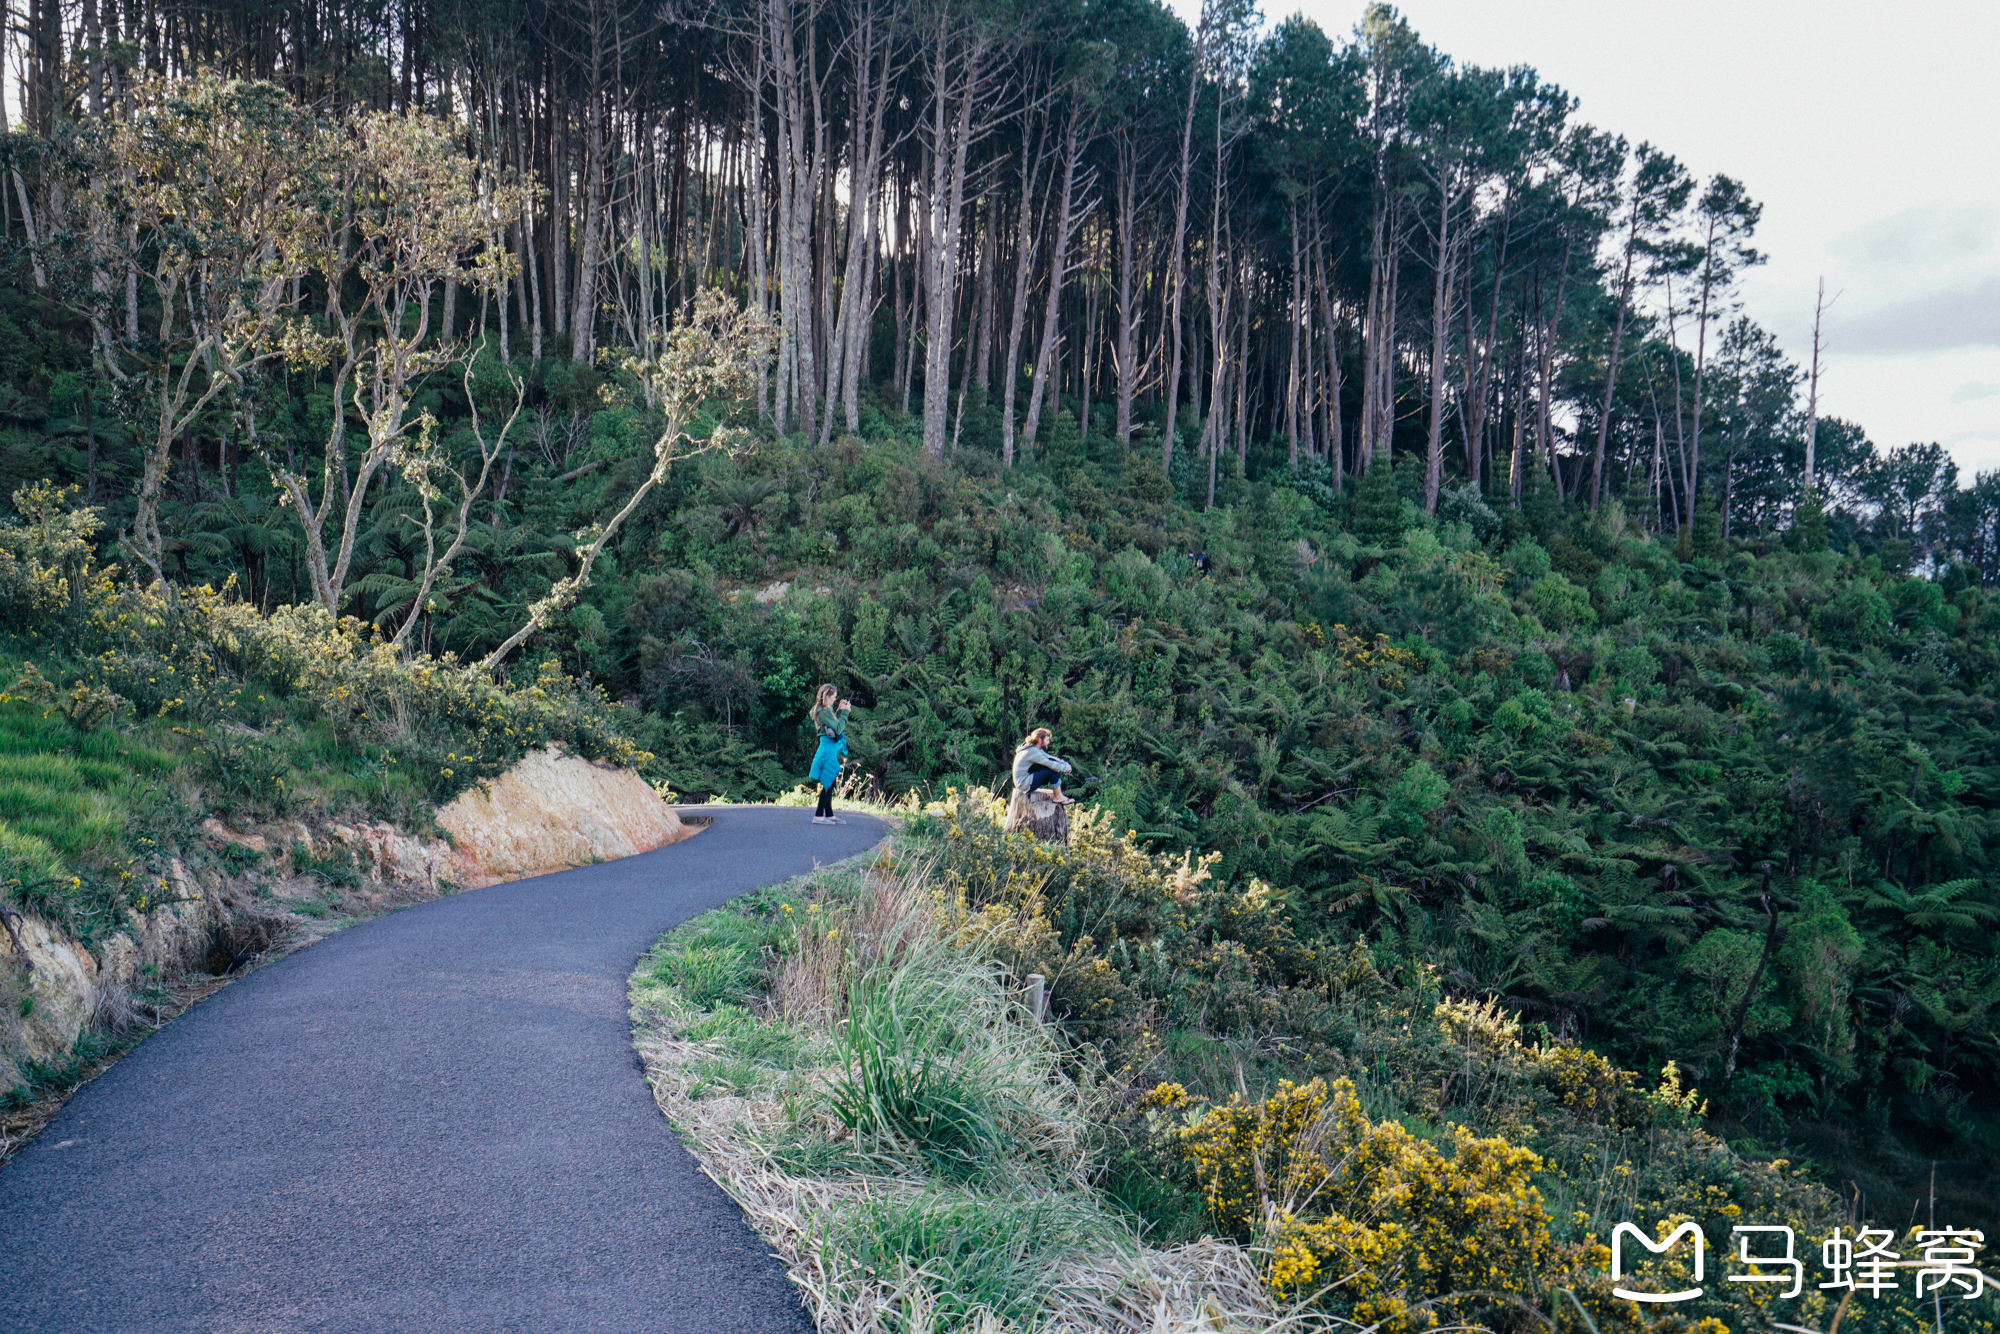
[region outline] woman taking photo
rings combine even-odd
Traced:
[[[837,688],[830,683],[820,686],[809,716],[819,740],[808,778],[820,785],[820,792],[813,819],[816,824],[842,824],[832,813],[833,788],[838,783],[843,759],[847,753],[845,730],[852,706],[848,699],[837,699]]]

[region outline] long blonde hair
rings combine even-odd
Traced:
[[[1029,732],[1022,741],[1020,748],[1035,747],[1044,749],[1052,737],[1052,731],[1046,727],[1037,727]]]
[[[809,718],[815,717],[819,708],[830,707],[836,702],[838,695],[837,687],[832,682],[821,685],[816,693],[814,702],[809,711]]]

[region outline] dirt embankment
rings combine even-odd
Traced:
[[[446,893],[633,855],[693,833],[638,775],[549,749],[529,755],[492,783],[464,793],[435,814],[437,832],[411,833],[383,823],[297,822],[233,829],[212,818],[202,825],[207,855],[172,858],[144,909],[129,912],[123,927],[88,948],[38,916],[22,914],[12,941],[0,935],[0,1093],[24,1083],[22,1065],[60,1062],[85,1033],[126,1031],[158,1024],[211,988],[201,985],[317,939],[347,921]]]

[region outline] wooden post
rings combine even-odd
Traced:
[[[1037,1023],[1045,1022],[1046,980],[1043,974],[1033,973],[1027,977],[1027,1007]]]

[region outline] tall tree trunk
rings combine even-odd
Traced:
[[[1290,245],[1290,285],[1287,304],[1287,329],[1288,337],[1285,412],[1285,428],[1288,450],[1288,464],[1292,472],[1297,473],[1299,461],[1301,371],[1302,321],[1305,309],[1302,277],[1297,198],[1293,196],[1287,199],[1287,214]]]
[[[1397,311],[1402,235],[1400,200],[1385,189],[1376,204],[1371,224],[1371,269],[1365,333],[1361,468],[1371,467],[1379,459],[1386,459],[1392,454],[1395,408]]]
[[[850,174],[847,252],[829,362],[828,402],[838,395],[843,405],[848,431],[859,430],[858,385],[860,360],[874,309],[868,298],[869,277],[876,244],[877,185],[884,148],[885,115],[893,66],[885,19],[872,4],[861,14],[860,29],[853,39],[853,157]],[[829,409],[822,439],[829,433],[832,414]]]
[[[778,136],[778,278],[781,394],[798,413],[799,428],[809,436],[817,435],[819,379],[815,346],[812,241],[824,166],[825,121],[819,113],[814,40],[818,5],[809,3],[803,18],[794,18],[792,0],[767,0],[762,10]]]
[[[1021,353],[1030,284],[1040,230],[1034,226],[1034,207],[1039,188],[1041,167],[1047,156],[1044,141],[1046,122],[1040,115],[1033,117],[1032,132],[1023,134],[1020,150],[1021,178],[1018,221],[1015,232],[1015,270],[1005,358],[1002,365],[1000,389],[1003,466],[1013,466],[1016,453],[1016,426],[1014,412],[1021,361]]]
[[[1804,456],[1803,494],[1810,496],[1814,493],[1815,481],[1817,414],[1817,393],[1822,345],[1821,338],[1821,321],[1824,305],[1824,277],[1819,280],[1815,306]]]
[[[1538,384],[1535,446],[1537,459],[1544,462],[1554,455],[1552,416],[1553,366],[1572,255],[1573,237],[1566,234],[1556,280],[1554,299],[1538,339]],[[1520,498],[1521,482],[1517,474],[1513,496],[1517,504]]]
[[[1716,215],[1710,214],[1705,240],[1700,301],[1697,322],[1697,349],[1690,433],[1691,475],[1698,476],[1704,403],[1706,330],[1715,276],[1714,248],[1718,221]],[[1685,521],[1693,527],[1693,486],[1689,488],[1690,502]],[[1728,476],[1725,470],[1724,531],[1726,537]]]
[[[1468,478],[1476,488],[1482,483],[1480,463],[1492,400],[1492,367],[1498,348],[1498,323],[1513,213],[1509,210],[1502,213],[1499,235],[1494,246],[1493,284],[1483,339],[1476,344],[1472,338],[1471,265],[1470,246],[1466,249],[1467,279],[1467,340],[1465,356],[1467,371],[1463,417],[1466,433],[1465,448]]]
[[[545,95],[545,147],[549,160],[549,178],[551,186],[551,206],[549,212],[550,235],[547,250],[550,268],[552,330],[558,339],[569,333],[571,312],[569,306],[570,237],[569,222],[573,191],[569,173],[567,124],[559,122],[554,90],[551,86]]]
[[[1635,187],[1631,208],[1618,292],[1613,334],[1608,357],[1605,394],[1602,403],[1593,458],[1590,497],[1590,506],[1594,511],[1600,503],[1605,458],[1619,368],[1623,333],[1629,301],[1641,210],[1640,196]]]
[[[1441,485],[1446,372],[1458,235],[1454,230],[1454,191],[1448,188],[1441,192],[1432,304],[1432,334],[1429,371],[1430,405],[1427,441],[1424,499],[1426,513],[1435,514]]]
[[[1028,450],[1036,441],[1051,364],[1059,347],[1061,300],[1069,264],[1070,247],[1077,225],[1076,195],[1077,173],[1085,143],[1082,137],[1082,124],[1087,112],[1082,98],[1073,99],[1063,141],[1063,175],[1055,211],[1055,224],[1051,244],[1049,279],[1041,339],[1022,433]]]
[[[1205,4],[1202,24],[1198,24],[1190,69],[1176,189],[1175,218],[1169,241],[1171,247],[1167,275],[1170,287],[1167,337],[1170,361],[1165,387],[1166,417],[1162,446],[1162,472],[1170,471],[1176,440],[1178,405],[1183,365],[1183,304],[1187,275],[1185,256],[1187,218],[1191,194],[1192,134],[1210,26]]]
[[[1336,491],[1343,486],[1346,467],[1342,411],[1342,379],[1339,342],[1332,283],[1323,233],[1323,221],[1315,198],[1312,212],[1314,232],[1312,258],[1324,332],[1327,373],[1325,391],[1327,404],[1326,447],[1331,469],[1331,482]]]
[[[1136,344],[1143,316],[1135,283],[1135,244],[1137,225],[1136,149],[1130,125],[1121,127],[1116,139],[1117,179],[1116,183],[1117,273],[1117,331],[1114,355],[1116,407],[1115,429],[1121,449],[1130,448],[1132,433],[1132,408],[1139,378]]]
[[[927,41],[932,109],[927,125],[932,138],[929,171],[925,182],[923,248],[926,309],[925,379],[923,405],[923,446],[929,457],[941,458],[944,450],[960,254],[960,242],[975,106],[993,93],[995,52],[988,34],[947,14],[941,14],[935,39]],[[981,129],[1000,113],[998,108],[982,107],[978,123]]]
[[[568,321],[573,359],[588,362],[594,358],[601,276],[610,228],[612,153],[611,128],[618,91],[613,66],[619,55],[618,17],[610,0],[584,0],[588,47],[584,94],[580,100],[583,159],[579,176],[580,197],[576,228],[575,282],[570,295],[572,307]]]
[[[1228,185],[1225,157],[1226,80],[1218,92],[1211,189],[1211,215],[1208,242],[1208,295],[1211,355],[1209,414],[1203,424],[1203,438],[1209,461],[1207,507],[1213,509],[1216,485],[1216,457],[1223,445],[1227,422],[1221,405],[1227,400],[1224,380],[1231,369],[1227,362],[1232,342],[1229,325],[1233,284],[1224,264],[1225,239],[1224,216]]]
[[[990,394],[992,387],[992,361],[998,317],[997,264],[998,236],[998,193],[989,191],[984,198],[984,224],[980,230],[976,279],[977,335],[972,361],[971,383],[984,393]]]

